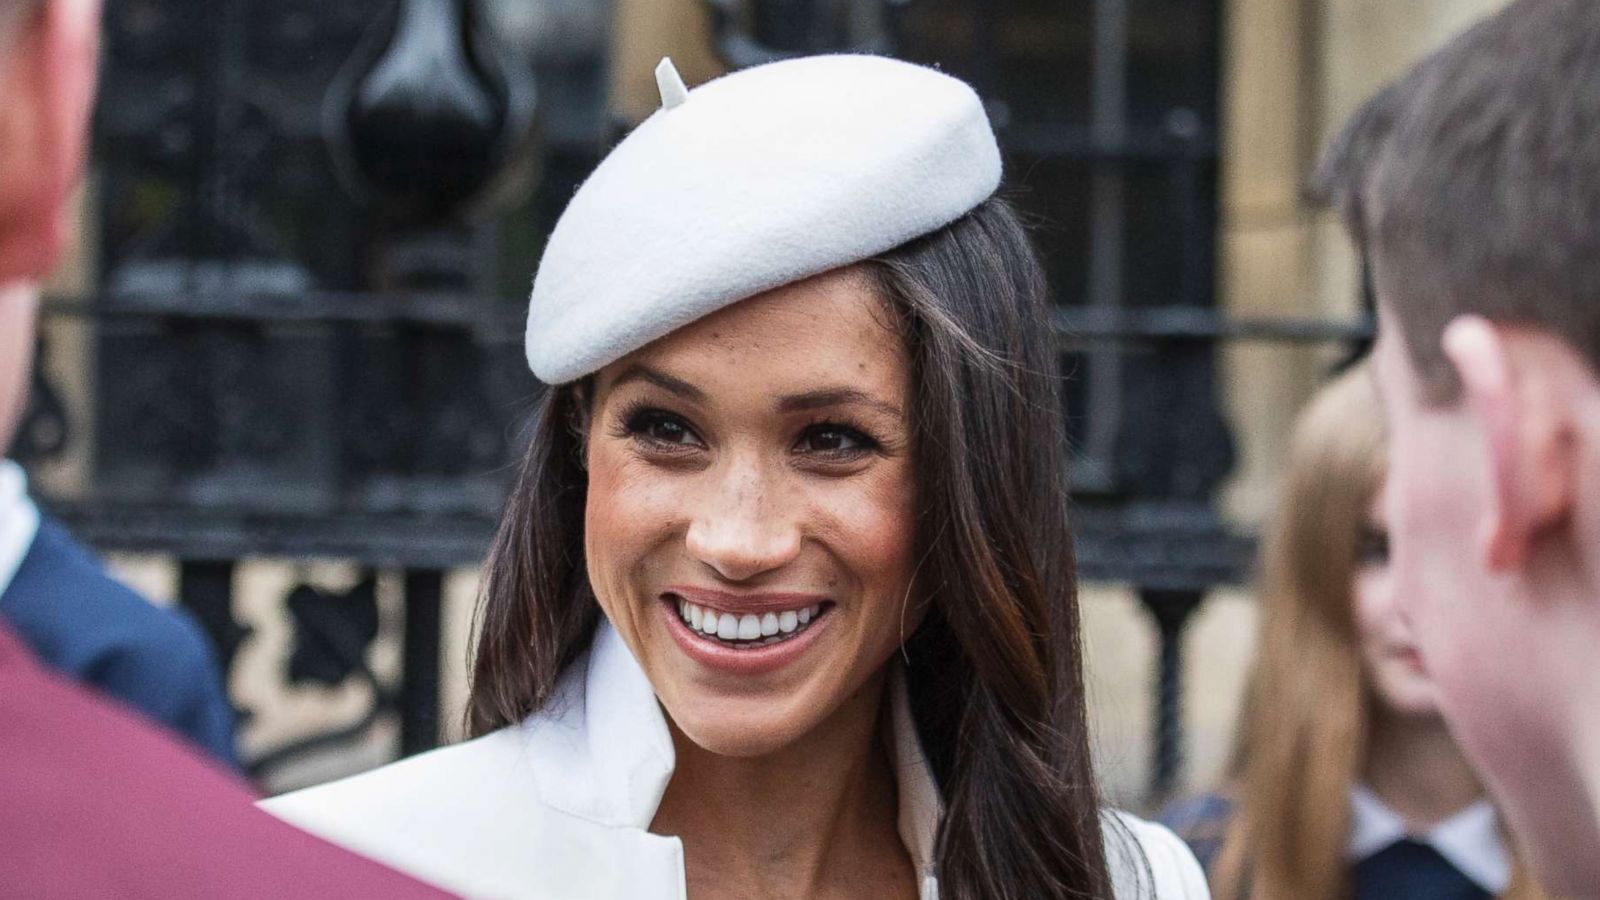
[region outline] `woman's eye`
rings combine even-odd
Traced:
[[[803,452],[836,455],[851,454],[873,448],[875,444],[862,433],[846,427],[825,425],[811,428],[802,437],[798,448]]]
[[[682,419],[669,413],[657,410],[647,410],[636,413],[628,419],[627,429],[630,433],[658,444],[688,446],[697,446],[699,441],[696,435]]]

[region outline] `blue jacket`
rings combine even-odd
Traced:
[[[0,595],[0,614],[38,657],[48,665],[155,719],[188,739],[231,769],[238,766],[233,740],[234,717],[211,645],[193,619],[182,611],[157,607],[110,577],[93,554],[50,517],[41,515],[38,533],[7,588]]]

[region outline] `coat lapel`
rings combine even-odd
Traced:
[[[616,630],[603,619],[589,653],[569,667],[547,709],[523,724],[535,779],[543,803],[566,814],[614,828],[639,830],[625,842],[671,869],[670,878],[683,889],[681,841],[647,833],[675,767],[675,755],[667,722],[646,675]],[[895,764],[899,803],[898,831],[917,870],[921,900],[934,900],[938,896],[932,856],[943,807],[912,718],[903,666],[893,664],[890,682],[891,757]],[[668,872],[660,870],[640,877],[667,878]]]
[[[617,632],[603,619],[588,653],[568,667],[549,706],[522,726],[527,730],[535,776],[542,800],[553,808],[606,826],[648,829],[676,763],[667,724],[648,679]]]
[[[892,758],[896,773],[899,809],[898,831],[917,871],[920,900],[936,900],[938,888],[934,864],[934,853],[938,827],[943,815],[942,801],[921,744],[911,711],[904,667],[896,662],[892,664],[890,684]]]

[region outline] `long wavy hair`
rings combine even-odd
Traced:
[[[1211,874],[1212,892],[1220,900],[1343,900],[1351,895],[1350,868],[1345,858],[1350,826],[1349,795],[1365,764],[1374,696],[1362,665],[1352,590],[1371,503],[1385,481],[1387,443],[1381,407],[1366,363],[1354,367],[1321,390],[1295,424],[1278,511],[1263,545],[1259,652],[1247,690],[1232,768],[1236,805]],[[1544,897],[1516,856],[1513,881],[1503,897],[1522,900]]]
[[[1010,205],[996,197],[949,226],[863,264],[896,321],[910,354],[915,451],[919,462],[916,583],[930,601],[928,616],[903,646],[915,723],[946,806],[935,853],[942,897],[956,898],[1109,898],[1111,889],[1086,725],[1075,564],[1068,516],[1063,409],[1044,278],[1027,235]],[[565,668],[588,647],[601,615],[586,578],[582,531],[587,491],[579,429],[585,390],[581,384],[554,387],[546,396],[487,565],[468,713],[468,731],[479,735],[515,723],[543,709]]]

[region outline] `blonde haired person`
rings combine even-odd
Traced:
[[[1230,785],[1223,792],[1178,805],[1163,818],[1197,851],[1218,900],[1305,898],[1533,898],[1543,896],[1523,870],[1474,771],[1446,729],[1408,626],[1395,610],[1383,510],[1386,442],[1381,412],[1367,366],[1359,365],[1324,388],[1301,415],[1294,430],[1278,513],[1263,546],[1260,638],[1256,667],[1247,691]]]

